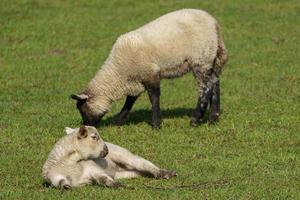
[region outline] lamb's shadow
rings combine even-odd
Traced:
[[[151,124],[152,112],[153,111],[145,109],[141,109],[139,110],[135,110],[131,112],[130,113],[125,123],[125,125],[132,124],[136,124],[144,122]],[[161,110],[162,118],[164,119],[177,118],[187,116],[191,117],[194,111],[193,109],[189,108],[177,108],[175,109],[169,109]],[[116,126],[113,122],[114,116],[111,116],[101,121],[100,126]]]

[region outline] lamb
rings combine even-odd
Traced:
[[[43,167],[43,176],[46,182],[57,188],[64,189],[69,189],[72,187],[81,186],[92,183],[103,184],[108,187],[119,187],[120,185],[116,180],[123,178],[134,178],[140,176],[152,176],[159,179],[168,179],[177,175],[174,171],[159,168],[149,161],[144,159],[117,145],[106,142],[103,141],[96,128],[89,126],[82,126],[79,128],[74,129],[66,127],[66,131],[67,135],[60,139],[55,145]]]
[[[190,71],[192,71],[197,83],[199,91],[199,96],[196,108],[191,121],[191,126],[196,126],[204,121],[204,115],[210,103],[209,121],[214,122],[219,118],[220,112],[220,76],[227,61],[227,51],[224,44],[217,21],[205,11],[194,9],[182,9],[162,16],[151,22],[135,30],[120,36],[115,43],[108,57],[102,67],[88,84],[85,90],[79,94],[72,94],[71,98],[77,100],[77,107],[80,112],[85,125],[91,125],[95,126],[106,113],[110,111],[111,104],[127,95],[126,101],[121,111],[115,118],[115,122],[120,125],[124,123],[136,100],[143,91],[147,90],[152,106],[152,124],[154,128],[160,128],[162,120],[160,109],[160,81],[163,79],[168,79],[182,76]]]

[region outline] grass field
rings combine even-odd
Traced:
[[[300,199],[300,70],[299,61],[300,47],[299,43],[300,29],[300,2],[296,0],[277,1],[239,0],[198,1],[194,0],[149,0],[145,1],[123,0],[100,1],[20,0],[1,0],[0,6],[0,199],[158,199]],[[98,129],[105,140],[121,145],[165,168],[175,169],[178,173],[178,177],[168,180],[157,180],[146,178],[120,181],[125,185],[130,186],[134,189],[110,189],[97,186],[88,186],[65,192],[43,186],[41,168],[55,142],[64,135],[64,126],[78,127],[81,123],[81,119],[73,101],[68,97],[72,93],[81,91],[99,68],[106,58],[114,42],[119,35],[134,29],[165,13],[185,7],[200,8],[208,11],[219,21],[230,56],[230,60],[224,72],[221,83],[222,113],[220,121],[214,125],[204,124],[197,128],[190,128],[189,122],[192,111],[196,104],[197,94],[196,84],[191,74],[178,79],[162,81],[161,107],[164,120],[161,131],[152,130],[148,124],[151,118],[150,103],[146,94],[143,94],[134,107],[127,124],[121,127],[113,126],[110,118],[120,110],[123,100],[114,105],[111,113],[105,117],[104,121]]]

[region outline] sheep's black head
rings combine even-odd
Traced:
[[[95,101],[95,99],[94,99],[89,96],[85,94],[72,94],[71,97],[72,99],[77,100],[77,104],[76,105],[82,117],[83,123],[85,125],[95,126],[99,123],[101,119],[106,113],[106,111],[102,111],[101,109],[96,109],[99,108],[99,107]]]

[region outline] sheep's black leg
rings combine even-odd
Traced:
[[[210,109],[209,120],[210,122],[214,122],[217,121],[220,115],[220,84],[219,79],[214,85],[212,90],[212,94],[210,102]]]
[[[118,125],[121,125],[125,123],[128,115],[133,106],[135,102],[138,97],[139,96],[127,96],[126,101],[122,109],[119,114],[116,115],[114,119],[114,123]]]
[[[207,107],[211,99],[212,93],[213,88],[218,79],[211,69],[209,65],[206,66],[193,68],[193,73],[198,83],[199,89],[199,96],[197,104],[195,111],[191,120],[191,126],[196,126],[203,122],[204,122],[204,116],[207,109]]]
[[[160,86],[156,86],[152,87],[149,87],[148,90],[149,97],[152,105],[152,127],[156,129],[159,129],[161,125],[161,119],[160,102]]]
[[[191,120],[191,126],[198,126],[199,124],[204,122],[204,116],[209,102],[212,94],[212,88],[206,87],[205,87],[202,92],[202,95],[199,96],[197,105],[193,116]]]

